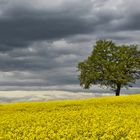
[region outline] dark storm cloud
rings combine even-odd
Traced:
[[[1,51],[11,50],[12,49],[18,47],[27,47],[27,44],[33,42],[33,41],[48,40],[54,40],[66,37],[71,35],[87,33],[92,31],[92,25],[91,21],[87,21],[81,16],[83,16],[89,12],[91,7],[89,3],[91,2],[88,0],[86,5],[84,7],[80,1],[74,2],[71,4],[66,6],[67,2],[58,9],[51,9],[39,9],[33,8],[32,4],[31,6],[25,5],[31,2],[24,3],[16,1],[12,2],[7,1],[7,6],[9,2],[10,4],[6,8],[6,2],[5,4],[5,8],[1,11],[3,12],[0,19],[0,42],[1,48],[0,46]],[[45,3],[49,5],[49,0],[48,3]]]
[[[112,0],[74,0],[56,0],[55,2],[50,0],[4,0],[0,0],[0,86],[38,86],[45,86],[47,87],[52,86],[59,87],[57,86],[75,85],[79,84],[77,76],[77,64],[88,56],[91,52],[93,45],[97,39],[111,39],[118,43],[135,43],[140,44],[140,39],[139,35],[140,31],[140,13],[139,6],[140,2],[137,0],[131,1],[133,0],[120,0],[116,1]]]
[[[34,43],[29,47],[20,49],[16,49],[3,53],[0,54],[0,70],[3,71],[27,70],[31,71],[46,70],[51,70],[51,69],[67,67],[73,66],[75,67],[79,60],[79,58],[84,57],[80,55],[83,53],[87,53],[87,50],[83,49],[83,45],[82,43],[79,47],[79,44],[75,44],[75,45],[67,43],[65,40],[59,40],[61,41],[57,41],[50,43],[46,42]],[[80,53],[79,50],[79,49],[81,49]]]
[[[20,19],[12,21],[0,21],[0,43],[4,45],[6,45],[3,47],[2,48],[3,51],[5,46],[6,46],[7,50],[9,46],[9,48],[10,50],[15,47],[21,47],[26,46],[26,43],[34,41],[37,41],[49,39],[57,39],[65,37],[69,35],[84,33],[90,32],[91,28],[88,24],[80,19],[72,18],[68,18],[66,17],[62,19],[59,18],[51,19],[50,18],[45,20],[41,19]]]
[[[112,32],[114,28],[120,29],[135,28],[139,28],[139,21],[137,17],[137,21],[131,19],[135,16],[127,16],[124,14],[125,10],[122,13],[107,6],[114,6],[112,5],[107,5],[107,2],[109,3],[109,1],[102,1],[103,2],[93,1],[87,0],[89,1],[78,0],[75,2],[67,2],[63,0],[58,2],[58,3],[62,2],[62,4],[57,6],[57,3],[55,6],[49,5],[50,1],[45,2],[42,0],[36,4],[40,3],[42,8],[35,6],[37,0],[32,0],[32,3],[27,1],[24,2],[20,0],[19,1],[15,0],[12,2],[8,1],[1,1],[3,6],[1,11],[2,13],[0,17],[0,50],[3,51],[11,50],[14,48],[25,47],[32,42],[36,41],[45,40],[54,40],[80,34],[85,34],[94,33],[98,36],[100,33],[100,31],[107,31]],[[47,7],[43,7],[42,3],[48,5]],[[120,21],[116,26],[114,21]],[[119,9],[122,9],[121,5]]]
[[[32,3],[25,1],[26,2],[14,0],[12,1],[14,2],[6,1],[2,9],[2,13],[0,17],[0,37],[1,51],[10,50],[17,47],[26,47],[30,43],[34,41],[47,40],[54,40],[80,34],[85,34],[94,33],[98,35],[98,31],[102,30],[105,31],[109,28],[114,28],[109,24],[114,20],[122,19],[122,15],[114,10],[108,8],[103,5],[104,4],[100,5],[100,2],[96,1],[92,2],[91,0],[83,1],[85,0],[78,0],[70,2],[71,1],[66,2],[65,0],[59,0],[63,3],[57,7],[53,6],[49,7],[39,8],[35,7],[36,2],[37,0],[32,0]],[[44,4],[49,5],[50,1],[48,1]],[[43,0],[37,3],[41,3],[45,1]],[[43,5],[40,6],[43,7]]]
[[[124,22],[122,22],[122,24],[120,28],[118,27],[121,31],[121,29],[124,30],[128,31],[133,30],[140,30],[140,12],[138,13],[137,13],[132,16],[131,16],[124,20]]]

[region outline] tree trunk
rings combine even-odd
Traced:
[[[119,84],[117,84],[116,95],[117,96],[119,96],[120,95],[121,85]]]

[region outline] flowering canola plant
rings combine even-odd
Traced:
[[[38,102],[15,103],[5,104],[0,104],[0,140],[140,140],[140,95],[129,95],[131,96],[109,97],[104,97],[91,99],[73,100],[58,101]]]

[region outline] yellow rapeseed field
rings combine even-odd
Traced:
[[[90,99],[77,100],[67,101],[69,100],[61,101],[37,102],[20,103],[0,104],[0,140],[140,140],[140,95],[129,95],[131,96],[109,97],[105,97]]]

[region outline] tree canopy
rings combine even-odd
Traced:
[[[93,48],[93,50],[91,54],[87,59],[82,62],[81,61],[78,65],[78,69],[80,72],[79,78],[80,82],[80,85],[85,88],[90,88],[92,85],[97,84],[104,85],[111,88],[112,89],[116,92],[117,97],[120,93],[120,89],[125,86],[131,86],[131,82],[132,83],[136,81],[136,79],[140,79],[140,52],[138,49],[137,45],[116,45],[114,42],[106,40],[98,40]]]

